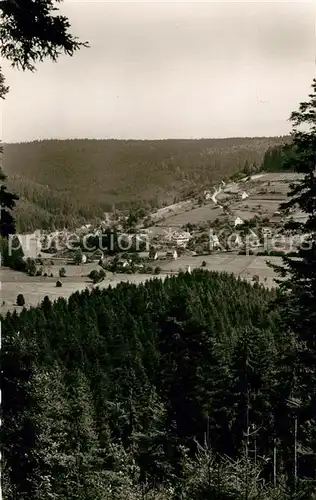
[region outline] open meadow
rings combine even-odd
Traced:
[[[279,263],[281,259],[277,257],[268,257],[244,256],[231,253],[198,256],[184,256],[175,261],[165,261],[157,262],[161,269],[161,273],[156,276],[149,274],[115,274],[108,272],[106,278],[97,286],[104,287],[114,287],[121,282],[139,283],[154,278],[163,279],[167,276],[176,274],[180,271],[187,271],[189,267],[192,269],[201,268],[204,260],[206,264],[205,269],[212,271],[232,273],[244,279],[252,281],[253,276],[259,276],[259,282],[270,288],[274,286],[273,279],[275,275],[272,269],[267,266],[266,261],[268,260],[274,263]],[[91,269],[95,269],[99,266],[91,264],[77,266],[66,266],[67,276],[61,279],[62,283],[61,288],[56,287],[57,278],[43,277],[31,277],[19,272],[6,268],[1,268],[1,278],[2,282],[1,295],[1,315],[14,309],[21,310],[21,307],[16,306],[16,299],[18,294],[23,294],[26,301],[25,307],[38,305],[46,295],[52,300],[62,297],[67,298],[76,291],[82,291],[87,288],[92,289],[93,285],[87,275]]]
[[[214,194],[212,199],[204,200],[203,204],[197,207],[192,203],[187,202],[179,203],[175,206],[167,207],[160,214],[163,218],[147,229],[153,234],[163,232],[158,228],[169,228],[180,229],[187,224],[200,224],[206,222],[210,224],[217,219],[220,221],[226,219],[228,215],[230,220],[234,220],[238,217],[244,220],[248,220],[258,215],[268,218],[270,220],[278,214],[280,204],[287,201],[287,194],[289,191],[291,183],[300,178],[299,174],[286,172],[284,173],[264,173],[243,179],[237,182],[228,183],[224,186],[220,185],[218,189],[210,188],[210,194],[216,193],[214,204]],[[305,215],[298,211],[292,214],[293,218],[298,218],[301,220]],[[242,197],[243,193],[247,196],[243,199]],[[155,213],[154,222],[157,217]]]

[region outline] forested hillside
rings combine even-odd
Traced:
[[[295,158],[295,151],[294,147],[289,142],[281,146],[275,146],[268,149],[265,154],[263,159],[262,166],[263,170],[268,172],[289,171],[293,171],[293,164],[290,168],[290,160]]]
[[[284,142],[282,137],[270,138],[245,138],[147,141],[129,140],[47,140],[4,145],[4,169],[9,178],[8,184],[21,198],[17,206],[16,216],[18,230],[23,232],[37,229],[78,225],[111,209],[114,203],[118,208],[128,207],[132,204],[148,203],[155,206],[165,203],[171,203],[195,190],[199,191],[241,170],[247,162],[260,164],[267,149]]]
[[[282,411],[278,404],[277,378],[279,361],[289,350],[289,340],[277,327],[278,313],[269,307],[276,294],[256,285],[252,286],[227,274],[218,274],[200,270],[161,281],[157,279],[140,285],[121,284],[114,288],[73,294],[68,301],[59,298],[53,305],[47,298],[40,307],[5,316],[2,323],[3,343],[1,358],[3,373],[3,406],[4,496],[7,500],[74,499],[156,499],[264,499],[291,498],[282,487],[288,458],[285,447],[294,436],[282,434]]]

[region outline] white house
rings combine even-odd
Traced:
[[[175,237],[177,246],[182,247],[186,247],[191,237],[191,236],[190,232],[186,231],[183,231],[185,232],[175,234]]]
[[[211,248],[211,250],[219,247],[220,245],[219,239],[217,235],[212,233],[209,236],[210,250]]]
[[[38,230],[31,234],[17,234],[25,259],[30,258],[34,259],[38,258],[39,254],[40,254],[42,249],[41,240],[41,231]]]
[[[177,254],[176,250],[171,250],[171,249],[167,251],[161,250],[156,250],[152,253],[151,253],[147,251],[142,252],[138,252],[138,256],[142,259],[159,260],[168,258],[172,257],[173,259],[177,258]]]
[[[234,236],[235,237],[231,239],[230,243],[235,247],[241,247],[243,243],[242,238],[239,234],[235,234]]]
[[[249,195],[245,190],[241,195],[242,200],[244,200],[248,198],[249,196]]]
[[[235,220],[234,224],[235,228],[236,226],[244,224],[244,221],[239,217],[238,216]]]

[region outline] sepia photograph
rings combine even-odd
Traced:
[[[72,0],[4,0],[0,2],[0,307],[0,434],[0,500],[316,500],[316,7],[314,1]]]

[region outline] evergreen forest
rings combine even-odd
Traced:
[[[3,145],[8,188],[19,196],[15,211],[17,232],[31,232],[39,228],[48,230],[77,227],[87,222],[92,222],[104,218],[104,212],[111,212],[114,206],[120,210],[128,210],[141,207],[149,212],[158,207],[175,202],[187,197],[200,196],[204,189],[208,189],[222,180],[243,171],[245,164],[260,166],[268,148],[276,147],[287,141],[287,137],[264,137],[260,138],[235,138],[221,139],[141,141],[137,140],[48,140]]]
[[[39,307],[8,314],[2,321],[3,343],[1,358],[3,373],[3,486],[6,499],[154,499],[254,499],[293,498],[292,473],[296,465],[304,476],[300,487],[307,496],[314,474],[304,453],[294,456],[295,427],[291,418],[285,428],[284,411],[280,397],[279,377],[284,367],[281,362],[292,349],[291,338],[279,329],[280,316],[275,304],[278,297],[276,290],[269,291],[259,284],[251,285],[231,275],[199,270],[163,280],[156,279],[137,285],[123,283],[112,289],[97,289],[73,294],[68,301],[60,298],[52,304],[47,297]]]

